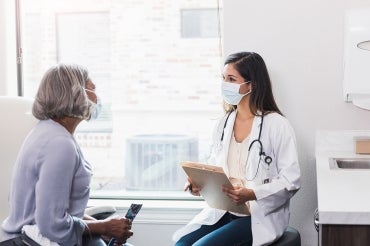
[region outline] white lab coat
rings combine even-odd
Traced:
[[[273,159],[268,173],[263,157],[259,163],[260,156],[259,155],[260,148],[258,143],[254,143],[250,151],[246,171],[247,182],[246,186],[253,189],[258,200],[250,202],[251,217],[253,241],[253,246],[267,245],[278,239],[283,233],[287,227],[289,222],[289,200],[296,192],[300,187],[300,170],[297,155],[295,135],[293,130],[286,118],[276,113],[271,113],[264,116],[263,127],[261,137],[261,141],[263,145],[263,151]],[[222,166],[227,175],[228,174],[227,159],[229,145],[236,115],[235,111],[231,113],[224,131],[224,137],[222,142],[220,141],[226,118],[226,116],[221,119],[216,126],[213,136],[213,142],[212,155],[208,164],[218,165]],[[173,239],[175,242],[185,235],[200,228],[201,225],[211,225],[216,223],[227,211],[210,208],[205,208],[184,227],[175,232]],[[261,123],[261,117],[255,117],[253,123],[249,139],[249,145],[253,140],[258,139],[259,130]],[[270,182],[264,185],[262,181],[270,177]],[[259,170],[255,176],[258,166],[260,162]]]

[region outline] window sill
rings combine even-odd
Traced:
[[[160,224],[181,225],[185,224],[189,221],[206,206],[205,201],[194,200],[190,201],[178,200],[128,200],[94,199],[90,199],[88,203],[88,207],[95,206],[107,206],[107,205],[116,207],[119,216],[124,216],[131,203],[142,203],[143,205],[142,209],[135,219],[135,223],[140,224]]]

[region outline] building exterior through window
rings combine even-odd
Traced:
[[[98,121],[82,122],[75,135],[83,150],[85,157],[94,165],[94,173],[92,185],[92,196],[111,197],[185,198],[190,196],[182,191],[185,180],[185,174],[179,165],[181,161],[195,161],[206,162],[209,152],[213,127],[218,117],[222,116],[220,91],[222,59],[220,52],[220,12],[217,0],[152,0],[86,0],[80,1],[35,0],[22,2],[22,36],[24,59],[23,65],[25,96],[34,97],[43,74],[51,66],[57,63],[75,63],[87,67],[96,86],[96,92],[101,98],[103,109]]]

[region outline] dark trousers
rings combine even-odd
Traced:
[[[182,237],[174,246],[225,246],[225,245],[232,246],[250,246],[252,245],[251,216],[239,217],[229,213],[226,213],[216,224],[212,225],[202,225],[199,229],[188,234]]]

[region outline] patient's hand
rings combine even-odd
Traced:
[[[133,235],[133,233],[131,230],[131,221],[127,219],[123,218],[109,218],[105,220],[104,221],[106,227],[106,231],[105,235],[108,236],[114,237],[117,241],[122,242],[124,243],[127,239]]]

